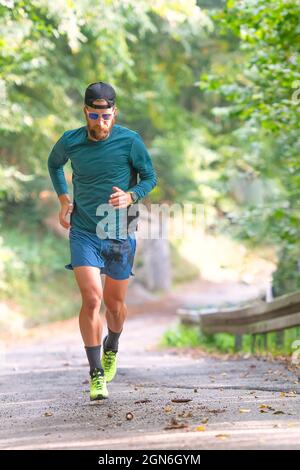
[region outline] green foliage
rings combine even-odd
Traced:
[[[166,331],[161,339],[160,344],[161,347],[191,348],[201,348],[208,352],[235,353],[235,336],[227,333],[219,333],[210,335],[206,335],[201,332],[200,328],[196,326],[188,326],[178,322],[176,325]],[[295,327],[284,331],[282,345],[278,341],[278,333],[272,332],[265,335],[259,334],[255,336],[255,347],[254,344],[254,336],[249,334],[243,335],[240,351],[247,353],[251,353],[264,354],[269,352],[275,355],[280,354],[291,355],[294,350],[292,345],[295,340],[299,339],[300,331],[300,327]]]
[[[0,3],[1,48],[0,53],[0,90],[2,106],[0,112],[1,159],[4,165],[17,166],[20,172],[33,174],[37,178],[47,175],[46,159],[52,146],[62,132],[85,124],[82,109],[84,91],[88,83],[98,80],[110,81],[116,88],[120,123],[141,132],[150,147],[155,136],[160,136],[160,144],[155,144],[154,155],[159,155],[157,163],[158,173],[162,175],[162,182],[158,191],[162,198],[174,197],[171,187],[185,177],[184,156],[180,140],[186,140],[190,125],[191,113],[185,103],[196,76],[192,59],[198,39],[205,36],[212,24],[208,17],[196,4],[195,0],[157,0],[153,2],[141,1],[103,0],[90,4],[84,0],[59,2],[59,6],[49,0],[7,0]],[[167,179],[165,163],[172,158],[173,176]],[[192,182],[192,178],[186,178],[183,190]]]
[[[167,0],[141,1],[103,0],[90,4],[84,0],[55,2],[48,0],[0,0],[0,139],[0,223],[7,228],[1,247],[1,285],[7,295],[16,281],[15,290],[25,293],[29,282],[38,282],[39,272],[45,274],[39,251],[45,249],[46,261],[56,274],[55,247],[48,247],[44,236],[35,242],[46,246],[26,257],[23,251],[31,252],[25,243],[13,245],[7,242],[15,230],[30,238],[32,229],[42,230],[39,195],[42,190],[51,188],[46,166],[47,157],[52,146],[64,130],[84,125],[82,104],[84,90],[88,83],[98,80],[108,81],[115,86],[118,98],[119,122],[140,132],[148,145],[158,172],[159,184],[151,194],[153,202],[196,201],[212,205],[223,218],[222,229],[253,244],[268,243],[278,247],[279,267],[274,279],[276,293],[298,289],[298,273],[295,269],[299,251],[299,138],[298,134],[300,81],[299,74],[299,3],[289,0],[245,1]],[[16,251],[20,266],[11,268]],[[24,269],[24,278],[18,274]]]
[[[20,172],[17,168],[12,166],[8,167],[4,167],[0,166],[0,204],[4,201],[17,203],[23,200],[26,196],[26,183],[33,181],[33,176],[29,175],[26,176]]]
[[[234,336],[227,334],[204,335],[198,326],[189,326],[178,322],[176,325],[166,331],[161,339],[160,346],[163,347],[190,348],[203,348],[208,351],[220,351],[225,353],[234,351]]]
[[[217,137],[216,143],[221,157],[216,167],[218,174],[212,184],[219,192],[218,205],[226,214],[228,222],[227,227],[234,235],[250,240],[254,243],[261,243],[266,240],[277,247],[279,255],[284,252],[285,256],[295,256],[281,264],[281,274],[284,265],[287,269],[297,261],[300,246],[299,217],[299,174],[298,169],[300,161],[298,127],[300,114],[299,97],[300,82],[299,77],[300,52],[299,31],[300,3],[288,0],[246,1],[228,0],[226,8],[213,12],[212,17],[221,28],[220,37],[235,37],[238,42],[230,41],[235,47],[227,52],[222,64],[212,59],[208,72],[200,77],[200,89],[213,96],[217,103],[212,110],[213,119],[218,123],[215,133]],[[232,181],[243,174],[247,179],[245,189],[253,181],[258,180],[262,182],[264,189],[261,200],[252,204],[248,201],[241,203],[232,187]],[[285,281],[277,291],[282,292],[285,287],[289,292],[299,285],[293,268],[288,281],[288,270],[284,273]],[[234,206],[227,203],[228,196],[234,200]]]
[[[300,284],[299,255],[298,246],[299,245],[295,244],[284,246],[279,255],[277,269],[273,276],[273,287],[275,296],[279,296],[288,293],[292,293],[300,290]]]
[[[201,341],[199,328],[195,327],[189,327],[183,324],[179,324],[174,327],[169,329],[165,332],[159,346],[166,347],[176,347],[180,348],[185,347],[197,347]]]
[[[79,306],[79,294],[77,299],[74,277],[71,272],[65,272],[64,264],[69,263],[69,256],[68,241],[48,233],[44,230],[37,230],[35,224],[30,231],[28,226],[26,232],[3,229],[0,241],[0,299],[10,299],[17,304],[19,310],[26,320],[28,326],[70,317],[77,313]]]
[[[198,77],[200,62],[204,64],[211,51],[207,47],[204,53],[199,47],[199,39],[204,46],[213,25],[205,11],[199,8],[195,0],[162,0],[146,1],[100,0],[91,4],[85,0],[56,2],[49,0],[0,0],[0,136],[1,140],[0,159],[0,217],[2,242],[1,249],[1,296],[13,298],[20,303],[29,318],[47,309],[48,300],[61,290],[56,281],[62,274],[66,277],[61,260],[66,258],[67,246],[54,243],[55,237],[45,232],[43,222],[47,215],[47,207],[41,204],[41,191],[52,189],[46,163],[51,148],[63,131],[86,124],[82,110],[84,90],[89,83],[100,80],[111,82],[117,92],[118,122],[140,132],[152,154],[160,183],[150,195],[155,202],[202,198],[198,177],[200,159],[190,157],[186,160],[186,154],[192,151],[192,143],[199,128],[198,105],[202,101],[195,83]],[[61,313],[70,310],[71,294],[56,304]],[[52,279],[54,289],[45,280]],[[33,289],[38,293],[33,299]]]

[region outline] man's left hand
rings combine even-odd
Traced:
[[[132,198],[130,193],[126,192],[115,186],[113,186],[112,190],[113,188],[114,193],[110,196],[109,203],[111,205],[115,208],[125,208],[129,206],[132,202]]]

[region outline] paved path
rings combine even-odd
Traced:
[[[109,386],[110,398],[102,402],[90,403],[88,392],[88,368],[76,320],[66,321],[66,328],[49,327],[49,337],[41,336],[39,341],[30,341],[7,352],[0,374],[1,417],[0,449],[232,449],[236,448],[245,449],[300,449],[300,388],[297,375],[282,364],[261,359],[217,359],[202,354],[198,357],[157,350],[155,344],[174,316],[162,315],[158,311],[128,318],[121,342],[118,375]],[[179,404],[176,400],[190,400]]]

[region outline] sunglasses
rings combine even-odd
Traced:
[[[113,116],[113,114],[105,113],[100,114],[96,113],[88,112],[88,117],[93,120],[98,120],[100,118],[106,121],[110,120]]]

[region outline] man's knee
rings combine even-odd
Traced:
[[[97,292],[88,292],[82,294],[82,303],[84,308],[92,312],[100,309],[101,303],[102,297],[101,299],[101,294]]]
[[[124,301],[120,300],[108,299],[110,300],[105,301],[106,308],[107,308],[112,315],[117,315],[125,308],[125,304]]]

